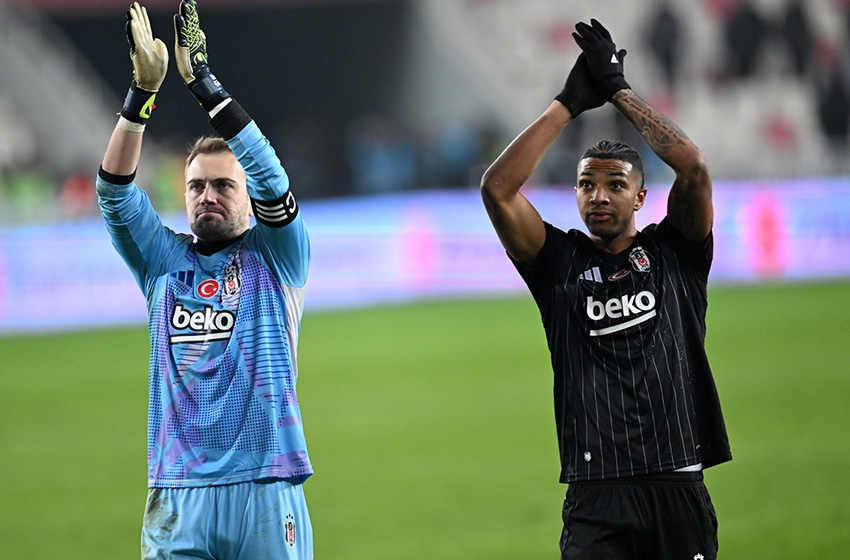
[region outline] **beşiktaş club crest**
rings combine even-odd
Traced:
[[[645,251],[641,246],[637,246],[630,252],[629,259],[634,269],[639,272],[650,272],[650,261]]]
[[[224,294],[230,296],[238,292],[241,286],[241,283],[238,266],[231,265],[226,267],[224,275]]]
[[[287,543],[290,547],[294,547],[295,543],[295,524],[293,515],[287,513],[284,527],[285,529],[285,538]]]

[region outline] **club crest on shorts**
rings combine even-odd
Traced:
[[[290,547],[294,547],[295,543],[295,524],[293,515],[287,513],[284,526],[285,530],[285,538],[287,543]]]
[[[641,246],[637,246],[630,252],[629,259],[634,269],[639,272],[650,272],[650,261],[645,251]]]

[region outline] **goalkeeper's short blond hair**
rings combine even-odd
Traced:
[[[197,139],[190,149],[186,159],[185,168],[187,168],[197,156],[229,152],[231,152],[230,147],[223,138],[215,136],[204,136]]]

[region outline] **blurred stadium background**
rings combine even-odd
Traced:
[[[840,558],[850,547],[847,478],[850,372],[843,354],[850,325],[850,5],[847,0],[523,0],[199,0],[212,66],[227,88],[259,123],[285,164],[311,230],[314,252],[300,357],[324,382],[301,380],[306,419],[314,418],[312,442],[327,477],[314,479],[317,533],[356,540],[358,553],[342,542],[316,546],[331,558],[517,558],[531,541],[546,540],[539,549],[554,558],[559,510],[554,448],[543,337],[532,306],[489,225],[476,188],[482,172],[511,139],[544,109],[561,87],[578,51],[570,35],[576,21],[598,17],[628,51],[626,74],[635,91],[673,117],[706,153],[715,179],[717,257],[713,271],[710,319],[720,332],[711,340],[738,461],[717,475],[721,526],[734,558]],[[131,76],[123,25],[127,1],[112,0],[0,0],[0,410],[0,456],[26,455],[20,462],[4,459],[0,558],[107,558],[112,545],[134,553],[142,505],[145,341],[143,298],[110,244],[98,215],[92,182]],[[644,151],[650,193],[640,226],[662,217],[669,173],[613,109],[606,107],[577,118],[549,153],[527,189],[546,218],[564,227],[579,227],[570,191],[580,150],[601,137],[619,137]],[[140,179],[169,225],[186,230],[182,207],[182,158],[190,141],[212,130],[171,66],[148,129]],[[25,429],[22,420],[59,407],[68,430],[59,436],[54,423],[39,424],[62,453],[68,436],[113,422],[100,399],[71,392],[62,373],[78,376],[113,401],[108,411],[133,411],[106,436],[117,450],[94,484],[65,475],[63,487],[45,483],[53,458],[26,442],[44,435]],[[457,458],[475,447],[485,459],[463,463],[446,486],[434,489],[435,456],[448,451]],[[174,0],[146,1],[156,34],[171,47]],[[337,411],[359,387],[375,415],[341,428]],[[80,527],[73,503],[92,501],[104,479],[110,492],[131,492],[129,498],[81,509],[95,528]],[[527,418],[535,434],[490,433],[496,406],[511,410],[511,424]],[[457,441],[407,443],[402,429],[419,430],[424,425]],[[435,379],[460,391],[448,398],[422,379],[434,373],[423,364],[445,371]],[[338,388],[340,374],[375,372],[362,386]],[[398,508],[395,495],[452,504]],[[378,477],[366,449],[390,460]],[[520,383],[509,368],[535,372],[534,382]],[[22,385],[30,374],[44,374],[44,388]],[[422,355],[420,334],[444,361]],[[514,503],[487,502],[495,486]],[[394,377],[414,375],[415,396]],[[508,458],[506,439],[529,455]],[[514,336],[477,326],[498,327],[503,317]],[[419,398],[432,412],[411,415]],[[471,528],[476,514],[489,525],[484,531]],[[416,515],[442,517],[442,521],[414,523]],[[49,523],[51,539],[35,542]],[[481,469],[495,453],[498,466]],[[445,417],[442,433],[433,416]],[[340,505],[333,496],[357,499]]]
[[[524,289],[493,234],[476,192],[481,173],[507,143],[545,108],[560,88],[578,51],[570,35],[576,20],[597,17],[607,22],[620,44],[628,47],[627,72],[634,89],[678,121],[707,155],[715,178],[718,247],[714,281],[845,277],[850,273],[850,201],[848,139],[850,124],[850,3],[833,0],[692,0],[647,2],[514,0],[245,1],[238,3],[205,1],[202,15],[215,72],[256,119],[279,152],[308,218],[315,247],[308,310],[411,298],[514,293]],[[141,296],[102,231],[91,184],[131,76],[123,27],[124,1],[4,0],[0,10],[0,333],[80,325],[136,323],[143,318]],[[580,228],[569,190],[580,150],[602,137],[619,137],[645,153],[651,205],[638,215],[642,225],[661,218],[670,174],[619,114],[608,105],[578,118],[550,151],[529,187],[551,222]],[[139,179],[172,226],[183,230],[182,162],[188,143],[212,130],[173,71],[163,85],[148,132]],[[173,2],[148,2],[156,33],[171,45]],[[94,311],[79,293],[98,292],[102,305]]]

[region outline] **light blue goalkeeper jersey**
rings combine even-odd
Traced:
[[[308,236],[279,159],[253,120],[228,143],[245,170],[257,223],[244,237],[209,257],[198,253],[193,236],[173,232],[162,224],[145,193],[134,183],[118,186],[98,177],[97,188],[101,209],[114,245],[132,271],[147,300],[151,350],[149,375],[148,466],[150,487],[193,487],[218,485],[277,477],[299,484],[312,474],[296,392],[297,369],[296,352],[310,252]]]

